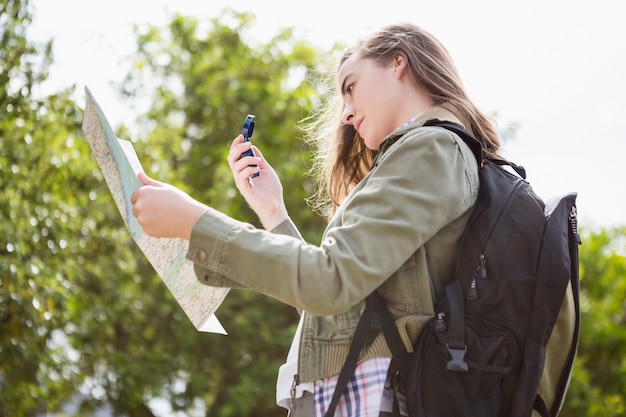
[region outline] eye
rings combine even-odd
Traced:
[[[355,83],[356,82],[352,79],[352,75],[348,75],[343,81],[340,87],[341,94],[344,95],[351,95],[353,91]]]

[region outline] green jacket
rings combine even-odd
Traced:
[[[419,116],[414,122],[397,130],[382,143],[372,169],[346,198],[330,221],[319,246],[306,244],[290,219],[269,232],[235,220],[213,209],[207,209],[192,230],[188,258],[194,262],[198,279],[208,285],[220,287],[245,287],[269,296],[305,311],[305,320],[299,354],[300,381],[306,382],[338,374],[347,354],[350,342],[364,306],[364,298],[377,289],[387,301],[408,347],[416,338],[424,323],[434,315],[433,298],[440,277],[452,274],[458,243],[478,194],[479,185],[477,163],[468,146],[453,133],[441,128],[422,126],[427,120],[436,119],[460,123],[455,116],[440,107],[436,107]],[[380,330],[374,327],[371,335],[373,342],[362,354],[360,360],[391,356]]]

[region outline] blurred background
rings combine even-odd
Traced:
[[[156,1],[0,0],[0,228],[0,416],[286,416],[275,404],[275,373],[286,357],[298,316],[292,308],[245,290],[232,290],[216,314],[230,335],[198,333],[133,242],[124,225],[82,131],[85,85],[90,88],[119,137],[132,140],[148,175],[173,184],[234,217],[258,225],[258,221],[235,189],[224,157],[246,114],[257,114],[255,141],[282,179],[289,212],[309,243],[318,243],[326,221],[305,203],[315,186],[306,174],[311,165],[311,150],[303,140],[302,121],[327,99],[316,77],[345,46],[385,24],[408,20],[430,30],[451,52],[472,99],[498,121],[507,157],[525,166],[535,190],[544,197],[577,190],[581,220],[582,333],[577,364],[562,416],[626,416],[626,364],[621,350],[626,340],[626,221],[623,208],[626,201],[622,170],[626,154],[626,47],[626,27],[621,21],[626,4],[617,0],[529,2],[455,0],[389,7],[389,2],[364,2],[354,5],[321,0],[312,4],[236,0],[194,1]]]

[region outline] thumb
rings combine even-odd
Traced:
[[[253,145],[252,148],[256,157],[260,158],[263,163],[266,163],[266,161],[262,153],[257,147]]]
[[[267,169],[272,169],[270,164],[269,163],[265,158],[260,150],[255,146],[253,146],[252,148],[253,148],[256,158],[257,156],[260,160],[259,166],[262,168]]]
[[[159,186],[162,184],[161,183],[148,177],[144,172],[139,172],[137,176],[142,185],[147,186],[145,185]]]

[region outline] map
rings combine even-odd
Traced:
[[[117,138],[98,104],[87,87],[85,87],[86,97],[85,113],[82,128],[92,149],[92,153],[99,165],[111,194],[132,237],[198,331],[226,334],[225,330],[215,316],[215,312],[224,299],[229,289],[211,287],[200,283],[196,278],[192,262],[186,259],[189,244],[188,240],[173,238],[156,238],[146,235],[132,213],[131,196],[134,191],[141,186],[136,174],[142,171],[140,161],[130,141]]]

